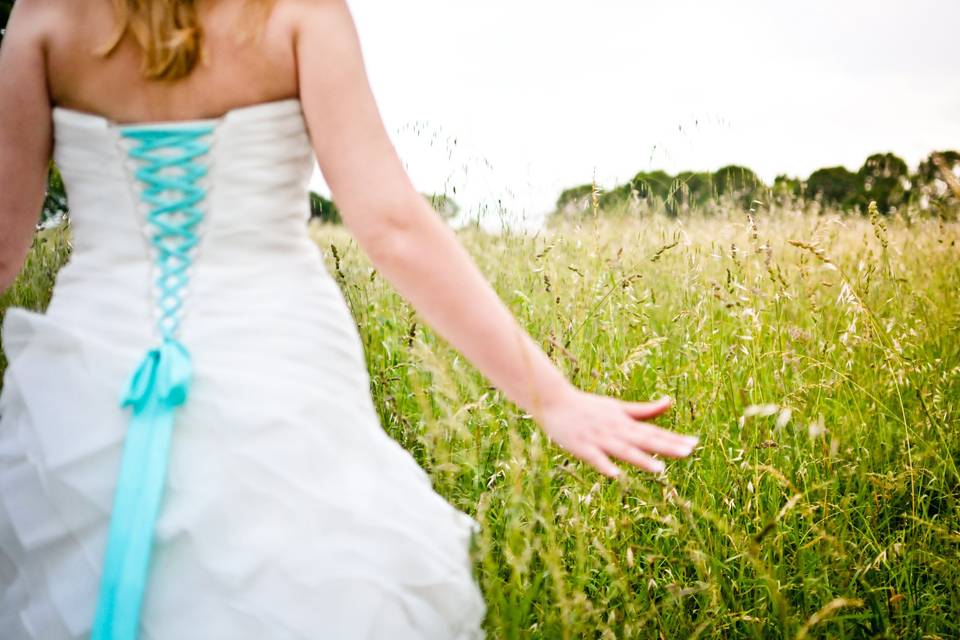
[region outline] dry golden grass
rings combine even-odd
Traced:
[[[536,235],[491,235],[465,230],[460,237],[519,320],[578,386],[632,400],[671,394],[677,402],[662,425],[702,436],[701,449],[657,478],[634,471],[619,481],[607,480],[563,454],[459,356],[429,330],[374,270],[343,228],[317,226],[311,231],[347,298],[364,339],[374,397],[386,429],[430,471],[438,492],[483,524],[476,543],[476,572],[489,604],[486,625],[490,638],[960,638],[960,418],[960,225],[917,217],[812,215],[787,208],[749,212],[714,207],[714,216],[608,215],[602,211],[556,224]],[[67,247],[61,234],[35,245],[25,272],[0,302],[42,308]]]

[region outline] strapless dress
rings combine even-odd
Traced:
[[[480,639],[485,606],[471,567],[471,539],[480,525],[440,496],[410,454],[384,431],[373,403],[361,339],[343,296],[307,232],[312,150],[299,99],[289,99],[233,109],[219,118],[121,125],[94,114],[58,107],[53,109],[54,155],[69,195],[73,253],[58,275],[46,313],[10,307],[2,323],[2,345],[9,362],[0,392],[0,636],[6,640],[140,637],[144,639]]]

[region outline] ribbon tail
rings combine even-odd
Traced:
[[[126,433],[110,522],[96,615],[90,640],[136,640],[152,551],[155,526],[164,491],[176,408],[187,399],[192,374],[189,354],[180,342],[168,339],[160,348],[149,351],[132,377],[125,393],[122,406],[133,405],[133,414]]]
[[[140,610],[147,580],[156,520],[163,494],[174,416],[172,408],[151,404],[156,410],[134,415],[128,429],[110,524],[105,562],[101,579],[99,601],[91,640],[135,640],[139,626]]]

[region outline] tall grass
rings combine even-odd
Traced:
[[[661,425],[702,436],[702,446],[692,459],[672,463],[660,478],[633,472],[621,482],[607,480],[562,453],[450,348],[433,334],[374,271],[342,229],[319,228],[315,236],[346,292],[364,339],[378,405],[386,428],[431,471],[438,492],[483,522],[476,557],[477,575],[489,602],[487,629],[494,638],[960,637],[960,473],[960,301],[960,228],[934,220],[802,214],[788,209],[747,213],[730,210],[706,218],[584,216],[534,236],[491,236],[469,231],[460,236],[517,318],[581,389],[642,400],[669,393],[677,403]]]
[[[960,225],[928,219],[815,215],[784,209],[748,213],[730,209],[705,217],[585,215],[534,235],[489,235],[466,229],[460,237],[519,320],[580,388],[634,400],[670,394],[677,403],[659,424],[701,436],[701,446],[691,459],[671,462],[660,477],[632,471],[619,481],[605,479],[551,445],[534,425],[429,328],[376,272],[343,228],[316,226],[311,231],[347,298],[365,343],[374,397],[385,427],[431,474],[436,490],[483,525],[474,549],[476,574],[488,602],[487,630],[490,638],[947,638],[960,636],[960,300]],[[36,256],[18,286],[44,291],[50,279]]]

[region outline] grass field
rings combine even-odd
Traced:
[[[686,218],[588,216],[533,235],[492,235],[462,230],[461,238],[520,321],[579,387],[628,399],[648,399],[669,393],[677,404],[658,424],[702,436],[699,450],[658,477],[633,470],[620,480],[608,480],[562,453],[458,355],[428,329],[375,271],[342,227],[315,227],[311,231],[347,297],[364,339],[374,394],[385,427],[431,474],[438,492],[482,523],[476,546],[476,575],[488,602],[487,632],[491,638],[960,638],[960,509],[960,225],[932,220],[805,215],[785,210]],[[42,308],[64,245],[56,235],[36,246],[20,283],[0,301]]]

